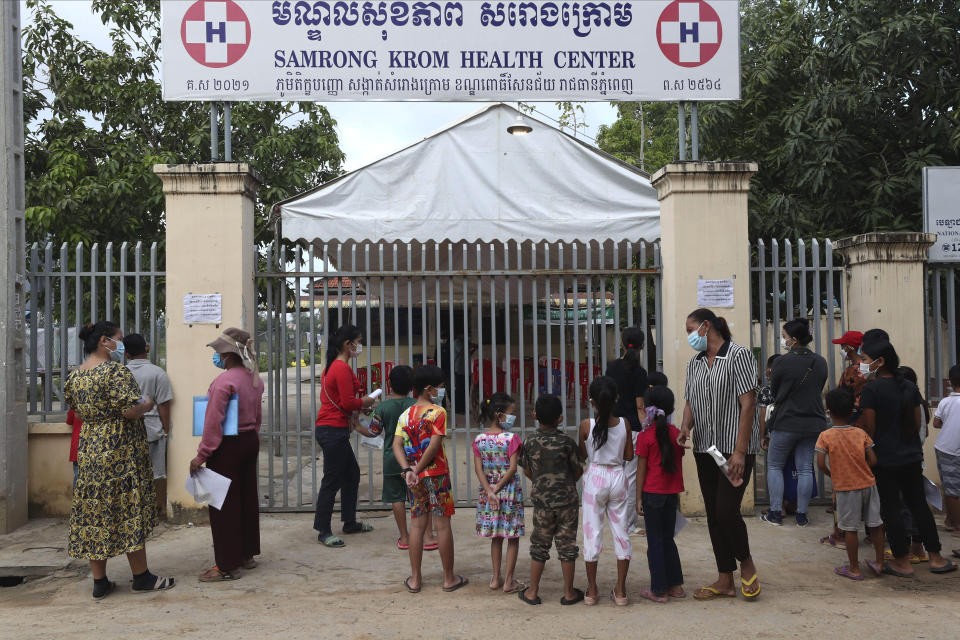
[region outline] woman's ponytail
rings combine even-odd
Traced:
[[[597,410],[597,417],[594,424],[592,435],[595,450],[599,450],[607,442],[609,423],[618,394],[617,384],[613,378],[606,376],[599,376],[592,381],[589,388],[589,396],[595,403]]]
[[[678,468],[674,447],[674,442],[670,436],[669,427],[666,416],[673,413],[675,400],[672,391],[664,386],[657,386],[648,388],[644,396],[644,403],[649,411],[651,407],[656,409],[654,421],[655,433],[661,460],[661,468],[668,473],[675,473]]]

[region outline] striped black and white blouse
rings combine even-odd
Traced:
[[[711,446],[715,446],[726,455],[732,454],[736,444],[740,412],[739,397],[757,387],[757,367],[755,358],[749,349],[728,340],[719,350],[710,368],[706,352],[701,352],[691,359],[687,367],[685,394],[693,415],[693,426],[692,435],[694,452],[704,452]],[[748,453],[758,453],[760,449],[759,423],[755,413]]]

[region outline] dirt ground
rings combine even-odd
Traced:
[[[830,520],[819,508],[811,528],[773,528],[751,517],[748,525],[762,583],[762,595],[756,603],[741,599],[701,602],[688,599],[661,605],[635,599],[630,607],[616,608],[608,599],[593,607],[561,607],[559,562],[549,561],[540,592],[545,604],[535,608],[489,588],[489,545],[474,536],[474,512],[462,508],[454,518],[457,572],[469,577],[471,584],[452,595],[441,592],[439,559],[434,551],[425,554],[425,590],[417,595],[407,594],[401,582],[409,573],[408,555],[395,549],[395,525],[387,512],[367,514],[376,531],[347,538],[347,548],[336,550],[317,545],[310,514],[264,515],[261,521],[263,554],[258,567],[230,583],[200,584],[195,577],[213,562],[208,528],[163,525],[148,544],[149,565],[156,574],[177,576],[178,584],[172,591],[143,595],[131,593],[129,568],[123,558],[110,561],[107,574],[118,583],[118,591],[99,604],[90,600],[91,582],[84,564],[70,561],[61,550],[66,544],[66,522],[41,520],[0,539],[0,575],[16,575],[16,570],[49,574],[0,591],[0,638],[220,637],[237,638],[595,638],[857,638],[960,638],[960,572],[938,577],[919,564],[918,579],[870,578],[858,584],[834,575],[831,569],[845,561],[845,552],[817,544]],[[689,591],[716,577],[704,520],[694,519],[677,538]],[[634,592],[648,583],[644,537],[633,537],[634,559],[627,587]],[[600,564],[601,593],[611,589],[615,571],[609,543]],[[522,540],[518,574],[523,579],[529,569],[528,541]],[[945,549],[960,547],[960,538],[942,533]],[[577,584],[582,587],[585,581],[583,565],[578,563]]]

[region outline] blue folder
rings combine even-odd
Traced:
[[[238,435],[238,395],[234,394],[229,400],[224,420],[222,427],[224,436],[234,436]],[[204,427],[205,417],[208,401],[208,396],[193,396],[193,436],[202,436]]]

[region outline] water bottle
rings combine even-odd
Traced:
[[[711,446],[705,451],[711,456],[734,487],[738,487],[743,484],[743,479],[738,477],[735,481],[731,476],[731,472],[728,461],[725,457],[715,446]]]

